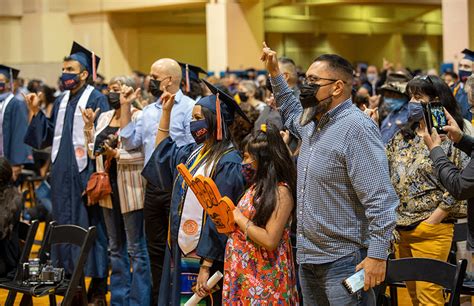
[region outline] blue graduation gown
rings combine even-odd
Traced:
[[[158,305],[180,305],[180,289],[181,285],[180,272],[180,266],[181,252],[177,243],[180,221],[180,208],[182,196],[185,191],[181,188],[183,181],[175,167],[181,163],[185,164],[192,152],[198,147],[195,143],[179,147],[169,136],[156,148],[150,160],[144,170],[143,175],[148,181],[164,190],[172,191],[170,211],[170,236],[169,247],[165,255]],[[227,196],[236,204],[244,192],[245,183],[241,170],[242,159],[238,151],[232,150],[226,154],[218,161],[212,178],[215,182],[222,196]],[[202,228],[201,235],[196,251],[198,256],[218,261],[213,266],[222,266],[227,239],[226,235],[218,233],[215,225],[211,220],[207,220]],[[171,260],[175,268],[171,271]],[[195,167],[194,172],[200,167]],[[216,303],[221,303],[215,300]]]
[[[26,103],[14,97],[9,103],[5,110],[2,127],[3,129],[3,149],[4,155],[12,165],[20,165],[33,163],[32,151],[30,147],[21,141],[17,140],[23,139],[26,133],[28,125],[28,112]]]
[[[459,88],[455,96],[461,110],[462,116],[469,121],[471,121],[472,117],[472,115],[470,111],[470,105],[469,105],[467,93],[465,92],[464,87],[463,88]],[[460,86],[459,82],[454,88]]]
[[[52,198],[53,218],[59,224],[74,224],[87,229],[90,226],[97,226],[97,237],[87,261],[85,272],[87,276],[100,278],[107,277],[108,264],[107,259],[107,236],[101,208],[97,205],[87,206],[87,198],[83,194],[90,176],[95,170],[95,163],[89,159],[86,169],[80,172],[76,161],[72,139],[73,122],[76,106],[85,89],[85,85],[76,95],[70,97],[65,113],[64,124],[61,138],[61,142],[56,160],[52,165],[50,178]],[[63,96],[61,95],[55,101],[51,118],[49,120],[41,111],[32,119],[25,137],[25,142],[35,148],[42,149],[52,145],[55,125],[60,104]],[[64,267],[68,273],[72,273],[75,262],[79,254],[79,248],[68,245],[62,245],[52,250],[53,265]],[[102,111],[108,111],[108,99],[97,90],[93,90],[85,107],[94,109],[98,108]]]

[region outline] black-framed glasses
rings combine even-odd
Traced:
[[[311,77],[307,77],[302,81],[306,84],[313,84],[319,81],[324,80],[334,82],[338,81],[339,79],[324,78],[320,77],[315,77],[309,76]],[[345,83],[345,81],[341,80],[341,81]]]

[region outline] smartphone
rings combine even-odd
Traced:
[[[361,269],[353,275],[349,277],[342,281],[342,284],[344,287],[349,293],[349,294],[353,294],[364,288],[364,283],[365,279],[364,275],[365,275],[364,269]]]
[[[432,127],[433,127],[437,130],[438,134],[446,134],[446,132],[442,128],[448,124],[446,116],[444,112],[444,108],[440,102],[431,102],[429,103],[430,115],[431,113]]]

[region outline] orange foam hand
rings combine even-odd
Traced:
[[[183,164],[177,165],[178,172],[182,175],[184,180],[194,193],[199,202],[216,226],[219,233],[229,233],[233,232],[235,225],[232,211],[236,208],[231,199],[227,197],[222,197],[215,183],[212,179],[201,175],[193,176]]]

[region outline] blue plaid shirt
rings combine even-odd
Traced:
[[[318,123],[312,122],[303,127],[299,123],[302,107],[286,83],[282,75],[271,79],[274,94],[285,126],[296,136],[302,140],[302,144],[298,160],[297,203],[297,259],[299,263],[322,264],[335,261],[361,248],[368,248],[368,257],[386,259],[392,233],[396,222],[395,210],[399,202],[390,180],[388,164],[379,130],[375,123],[348,100],[323,115]]]

